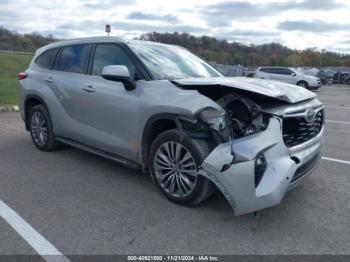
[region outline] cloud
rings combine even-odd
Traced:
[[[260,31],[242,30],[234,30],[230,32],[228,32],[232,34],[232,35],[245,36],[249,36],[253,37],[262,36],[275,36],[280,34],[277,32],[272,32]]]
[[[333,0],[305,0],[300,2],[291,1],[283,2],[273,2],[261,4],[254,4],[244,1],[235,2],[229,1],[221,2],[203,7],[200,11],[202,15],[206,20],[209,25],[222,27],[227,26],[233,21],[242,19],[243,18],[253,19],[275,15],[285,11],[298,10],[327,10],[343,8],[345,4],[337,3]]]
[[[343,24],[327,22],[320,20],[306,21],[299,20],[295,21],[285,21],[278,24],[278,28],[282,30],[289,31],[295,31],[312,32],[316,32],[320,33],[324,32],[345,31],[350,30],[350,24]]]
[[[256,31],[252,30],[233,30],[231,31],[222,33],[217,36],[220,39],[225,39],[229,41],[239,42],[246,43],[251,43],[258,44],[270,42],[276,42],[280,41],[280,34],[277,32]]]
[[[159,21],[171,23],[175,23],[179,22],[178,18],[176,16],[168,14],[166,15],[162,15],[152,14],[140,12],[131,12],[127,17],[128,19],[135,20],[155,21]]]
[[[227,26],[233,20],[239,18],[248,17],[252,17],[256,16],[260,14],[260,9],[259,5],[255,5],[247,2],[219,2],[219,3],[207,6],[202,8],[201,11],[202,15],[210,26],[219,27]]]
[[[350,37],[346,39],[339,42],[339,44],[349,44],[350,46]],[[349,46],[349,48],[350,48],[350,47]]]
[[[116,4],[116,1],[110,0],[92,0],[94,1],[85,2],[83,5],[83,7],[90,9],[101,9],[112,8],[116,6],[131,5],[135,3],[135,0],[128,0],[118,1]]]
[[[0,0],[0,26],[23,33],[37,32],[43,34],[51,34],[58,38],[65,39],[100,35],[104,35],[104,28],[107,23],[112,24],[112,35],[121,35],[127,38],[137,37],[144,33],[153,31],[166,32],[185,32],[196,35],[206,35],[237,42],[259,44],[273,41],[298,49],[316,46],[320,48],[337,47],[346,49],[350,43],[344,43],[340,46],[335,44],[349,39],[348,31],[350,22],[348,18],[350,7],[350,2],[341,0],[280,0],[259,1],[255,0],[194,0],[188,1],[120,0],[36,0],[28,4],[28,0]]]
[[[308,0],[304,1],[295,3],[291,2],[288,5],[290,8],[308,10],[330,10],[344,8],[345,6],[343,3],[334,1],[335,0]]]
[[[196,33],[205,32],[206,28],[191,26],[192,25],[180,24],[164,25],[156,23],[157,24],[141,23],[121,21],[115,21],[110,23],[112,27],[112,32],[115,30],[129,31],[146,32],[151,32],[155,31],[160,32],[194,32]],[[89,20],[86,20],[75,23],[66,23],[61,25],[56,28],[62,30],[78,30],[82,28],[89,28],[90,30],[101,31],[101,28],[104,28],[102,23],[96,23],[96,21]]]
[[[112,23],[112,27],[119,30],[123,30],[128,31],[128,30],[133,31],[149,32],[153,31],[162,32],[189,32],[196,33],[205,32],[206,28],[199,27],[183,24],[168,25],[150,24],[140,23],[118,22],[114,22],[116,23]]]

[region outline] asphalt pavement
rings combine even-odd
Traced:
[[[0,200],[4,202],[45,239],[64,255],[139,254],[326,254],[350,254],[350,89],[329,87],[320,89],[317,93],[326,106],[326,130],[323,156],[345,162],[322,160],[314,174],[310,176],[299,186],[288,193],[280,205],[261,211],[258,217],[247,215],[236,217],[224,198],[217,192],[211,199],[196,207],[183,207],[167,201],[151,182],[149,175],[119,165],[115,163],[69,147],[63,147],[59,150],[48,153],[37,150],[31,140],[18,113],[0,113]],[[0,217],[0,254],[37,254],[30,244],[6,221]]]

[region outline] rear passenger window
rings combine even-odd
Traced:
[[[40,55],[35,61],[38,66],[45,69],[51,69],[51,66],[56,55],[58,50],[59,49],[55,48],[47,51]]]
[[[280,68],[282,69],[278,69],[280,70],[280,74],[287,75],[291,75],[292,73],[292,71],[288,69]]]
[[[260,71],[267,73],[272,73],[271,70],[272,72],[271,68],[261,68]]]
[[[93,62],[92,73],[94,75],[101,75],[102,69],[104,66],[113,65],[122,65],[126,66],[129,70],[131,78],[132,79],[134,79],[135,73],[135,67],[129,58],[122,49],[122,48],[114,44],[99,44],[96,48]]]
[[[286,74],[284,69],[282,68],[276,68],[274,69],[275,73],[274,71],[275,74],[284,75]]]
[[[62,49],[57,70],[62,71],[81,74],[84,73],[84,69],[87,62],[89,53],[90,45],[76,45],[72,46],[68,46],[63,48]]]

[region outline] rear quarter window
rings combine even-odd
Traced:
[[[38,57],[35,61],[36,64],[41,68],[47,69],[51,69],[52,64],[56,56],[58,49],[59,48],[54,48],[56,49],[51,49],[47,51],[46,51]]]
[[[288,70],[289,72],[289,70],[282,68],[274,68],[274,72],[273,72],[274,74],[283,75],[289,75]]]
[[[260,71],[262,72],[269,73],[273,73],[273,69],[269,68],[261,68]]]

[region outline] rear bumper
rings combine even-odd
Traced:
[[[287,148],[284,143],[281,130],[281,121],[275,118],[271,118],[268,128],[262,132],[235,140],[231,144],[230,142],[218,145],[203,162],[200,174],[211,180],[222,192],[231,205],[236,215],[240,215],[252,212],[279,204],[287,191],[299,184],[306,176],[310,174],[317,165],[320,158],[320,153],[323,142],[323,130],[314,138],[301,145],[294,148]],[[263,176],[257,187],[255,187],[255,161],[256,157],[259,153],[263,153],[267,162],[267,166]],[[221,172],[223,165],[232,162],[231,147],[234,152],[239,163],[232,164],[230,168],[225,171]]]

